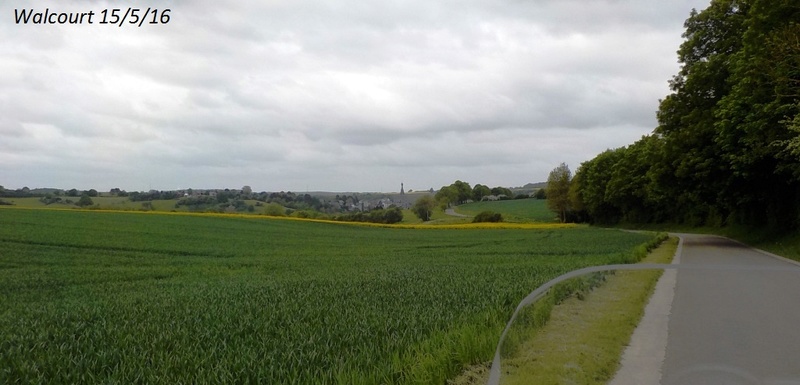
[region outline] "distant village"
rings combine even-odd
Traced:
[[[85,202],[92,202],[92,198],[126,197],[132,202],[142,202],[143,207],[151,207],[151,202],[175,200],[174,209],[184,207],[191,211],[253,211],[268,204],[280,205],[288,211],[311,210],[326,214],[362,212],[393,207],[409,210],[422,195],[434,196],[441,191],[432,189],[418,191],[406,190],[404,184],[400,182],[400,191],[391,193],[371,192],[357,193],[313,192],[300,193],[292,192],[254,192],[251,187],[245,186],[240,189],[183,189],[164,191],[157,190],[128,192],[117,187],[107,191],[46,188],[34,188],[6,189],[0,186],[0,205],[4,202],[1,198],[39,198],[44,204],[76,204],[80,201]],[[486,193],[479,196],[461,197],[459,204],[476,200],[493,201],[513,198],[513,194],[530,194],[540,188],[542,184],[529,184],[513,190],[504,188],[486,189]],[[445,189],[452,186],[442,186]]]

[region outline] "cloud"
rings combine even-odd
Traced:
[[[114,1],[5,1],[0,7],[6,21],[0,24],[0,131],[0,182],[8,187],[27,185],[105,189],[108,182],[125,189],[252,186],[262,190],[298,190],[310,185],[329,190],[376,190],[393,186],[400,177],[410,186],[437,187],[458,179],[487,184],[508,185],[543,180],[558,163],[568,160],[573,168],[606,148],[625,145],[654,129],[657,101],[668,93],[667,81],[677,70],[676,55],[683,23],[691,8],[704,8],[708,1],[688,0],[667,3],[655,0],[413,1],[244,1],[222,4],[216,1],[135,1],[130,7],[171,9],[169,24],[118,27],[106,25],[31,26],[8,23],[15,8],[47,8],[65,12],[122,7]]]

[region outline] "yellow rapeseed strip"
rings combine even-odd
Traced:
[[[0,206],[4,209],[43,210],[86,212],[119,213],[161,215],[230,218],[278,220],[300,221],[354,226],[403,229],[559,229],[579,227],[580,225],[564,223],[493,223],[489,222],[477,223],[443,224],[436,225],[432,224],[389,224],[362,222],[353,222],[306,218],[261,215],[257,214],[192,212],[162,211],[126,210],[104,209],[55,208],[10,207]]]

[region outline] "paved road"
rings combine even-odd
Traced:
[[[680,263],[689,265],[741,266],[747,268],[739,270],[679,270],[670,315],[665,359],[662,368],[662,384],[800,384],[800,267],[767,255],[724,238],[698,235],[685,235]],[[754,269],[752,268],[787,267],[787,271]]]
[[[800,384],[800,267],[791,264],[721,237],[697,235],[683,235],[683,247],[680,259],[680,265],[709,265],[747,268],[736,270],[678,270],[669,317],[665,356],[661,368],[661,385],[702,384],[706,385],[767,384]]]

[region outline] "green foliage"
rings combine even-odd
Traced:
[[[418,230],[377,228],[252,217],[218,217],[191,215],[4,209],[0,218],[0,363],[0,383],[233,383],[442,383],[465,365],[490,360],[499,334],[518,301],[533,288],[565,272],[590,265],[616,263],[630,258],[631,250],[649,239],[647,235],[591,228],[540,231],[522,230]]]
[[[49,205],[59,203],[63,203],[63,201],[61,197],[52,195],[53,194],[48,194],[38,200],[46,205]]]
[[[452,186],[444,186],[438,190],[434,197],[437,203],[443,210],[453,204],[457,204],[458,200],[458,192],[456,188]]]
[[[473,194],[473,190],[468,183],[458,180],[448,186],[444,186],[436,193],[435,198],[443,209],[451,205],[464,203],[468,200],[472,199]]]
[[[475,201],[480,201],[485,197],[492,194],[491,190],[488,186],[480,184],[477,184],[473,187],[472,198]]]
[[[654,133],[625,148],[607,151],[582,165],[577,174],[579,186],[572,194],[594,222],[669,222],[716,226],[735,224],[775,229],[800,227],[800,159],[797,155],[800,141],[797,114],[800,108],[800,8],[794,0],[714,0],[706,10],[691,13],[685,24],[684,42],[678,52],[681,70],[670,82],[672,93],[662,101],[657,115],[659,124]]]
[[[473,195],[472,193],[472,189],[468,183],[458,180],[451,184],[457,192],[457,203],[461,204],[471,199]]]
[[[264,206],[264,211],[265,215],[272,216],[282,216],[286,215],[286,208],[281,205],[277,203],[270,203]]]
[[[197,196],[191,196],[180,198],[176,203],[174,208],[179,208],[185,205],[191,211],[204,211],[216,205],[217,202],[215,198],[207,195],[199,195]]]
[[[486,222],[502,222],[503,218],[501,214],[490,211],[483,211],[475,216],[472,221],[473,223]]]
[[[83,194],[80,198],[76,204],[76,205],[80,207],[84,207],[93,205],[93,201],[89,195],[85,194]]]
[[[548,207],[559,216],[562,222],[567,222],[567,213],[570,208],[569,195],[570,184],[572,177],[571,171],[565,163],[562,163],[551,171],[548,177],[546,191]]]
[[[434,210],[436,205],[434,198],[429,195],[424,195],[417,200],[413,206],[412,209],[415,215],[423,221],[430,221]]]
[[[499,196],[505,196],[504,200],[505,199],[511,199],[512,196],[513,198],[513,193],[510,189],[503,187],[499,187],[499,186],[491,189],[491,191],[492,195]]]
[[[392,224],[401,222],[403,218],[402,208],[397,207],[391,207],[387,209],[379,209],[363,212],[359,212],[334,216],[333,219],[338,221],[357,222],[375,223]]]

